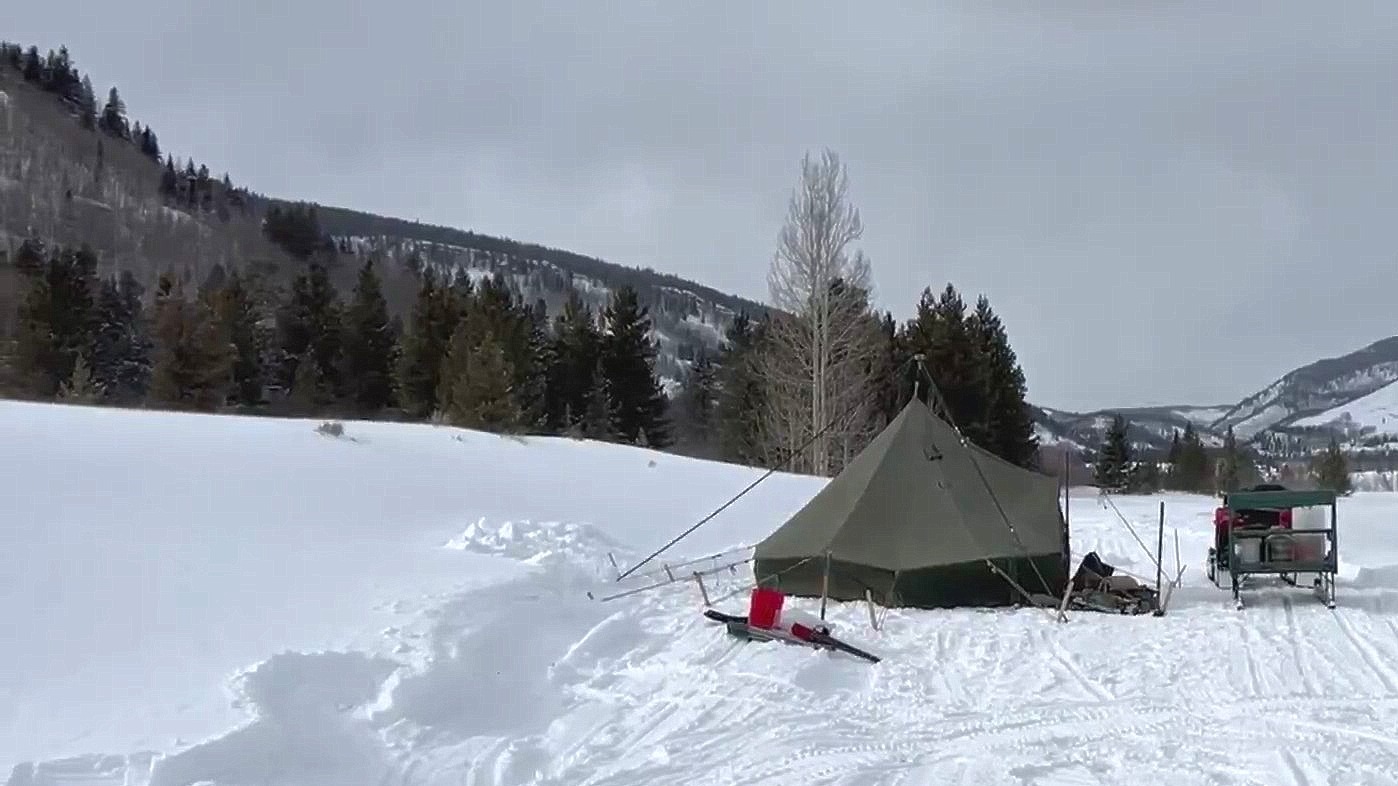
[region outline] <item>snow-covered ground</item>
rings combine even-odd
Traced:
[[[1259,591],[1241,613],[1203,577],[1213,500],[1180,495],[1115,500],[1142,540],[1153,544],[1159,501],[1167,504],[1167,568],[1173,569],[1176,529],[1187,572],[1164,618],[1077,613],[1060,625],[1039,610],[890,610],[876,632],[862,604],[834,604],[835,632],[885,657],[879,664],[773,643],[739,643],[701,617],[698,587],[684,583],[608,602],[588,598],[648,583],[656,573],[617,583],[610,559],[629,566],[760,476],[758,471],[621,447],[553,439],[518,440],[431,426],[347,423],[344,437],[318,435],[315,422],[145,413],[0,402],[0,491],[4,497],[0,593],[0,777],[17,784],[334,784],[341,786],[456,784],[842,783],[851,784],[1395,784],[1398,774],[1398,495],[1360,493],[1340,509],[1343,574],[1334,612],[1299,590]],[[759,540],[814,493],[821,481],[777,474],[683,542],[670,559],[708,554]],[[1109,563],[1153,579],[1151,561],[1113,511],[1085,492],[1071,501],[1075,557],[1095,548]],[[709,579],[713,596],[743,591],[750,570]],[[717,605],[741,612],[746,597],[740,593]]]

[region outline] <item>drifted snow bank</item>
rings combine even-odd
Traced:
[[[513,555],[447,546],[477,522],[562,521],[565,530],[587,527],[650,550],[758,476],[759,472],[618,446],[602,446],[563,439],[520,440],[423,425],[347,423],[342,438],[316,433],[319,422],[206,416],[32,404],[0,401],[0,495],[6,502],[0,536],[0,627],[22,645],[0,647],[0,777],[19,762],[52,760],[97,751],[104,755],[71,763],[85,773],[112,765],[107,755],[185,750],[243,724],[261,702],[243,673],[285,653],[354,652],[416,668],[435,657],[429,631],[468,592],[537,573],[535,544],[521,540]],[[700,546],[720,549],[740,542],[769,515],[797,507],[811,494],[812,481],[775,476],[764,484],[762,501],[742,500],[703,531]]]
[[[752,481],[756,471],[568,440],[513,440],[432,427],[348,423],[343,439],[315,434],[313,422],[213,418],[0,404],[0,438],[25,448],[1,458],[0,478],[23,514],[0,534],[17,570],[0,579],[0,624],[25,644],[0,650],[0,768],[15,764],[9,784],[221,784],[320,785],[740,783],[1229,784],[1394,783],[1398,774],[1398,595],[1394,497],[1361,494],[1340,504],[1345,577],[1334,613],[1299,591],[1255,595],[1241,614],[1202,575],[1213,500],[1180,495],[1116,500],[1143,540],[1152,543],[1158,499],[1164,499],[1188,570],[1166,618],[1079,614],[1060,626],[1038,611],[890,611],[880,631],[871,631],[861,604],[833,604],[836,633],[885,657],[880,664],[778,644],[739,643],[699,617],[698,590],[690,583],[605,604],[587,599],[653,580],[613,581],[612,559],[629,566]],[[687,555],[708,554],[759,539],[816,491],[820,481],[776,475],[684,543]],[[1074,548],[1153,579],[1154,568],[1110,509],[1083,495],[1072,502]],[[714,597],[741,590],[750,572],[710,577]],[[719,605],[741,611],[742,594]],[[1165,563],[1175,565],[1170,531]]]

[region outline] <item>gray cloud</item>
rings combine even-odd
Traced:
[[[99,88],[118,83],[135,118],[153,123],[164,145],[268,194],[299,197],[557,245],[625,264],[649,265],[753,297],[765,297],[765,271],[803,151],[830,145],[849,165],[853,198],[863,213],[880,306],[906,318],[923,287],[953,282],[969,296],[986,293],[1007,322],[1037,403],[1070,408],[1237,399],[1292,367],[1397,332],[1389,301],[1398,277],[1389,214],[1397,196],[1398,7],[1302,3],[1082,2],[1029,5],[1004,2],[842,4],[825,2],[600,4],[470,3],[424,0],[366,3],[129,1],[62,11],[35,4],[9,10],[1,36],[46,47],[66,43]]]

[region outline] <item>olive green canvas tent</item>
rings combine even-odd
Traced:
[[[829,562],[828,597],[837,600],[863,599],[867,590],[882,605],[915,607],[1000,606],[1026,602],[1025,594],[1061,596],[1068,580],[1069,560],[1066,524],[1059,503],[1059,484],[1055,478],[1016,466],[968,442],[915,397],[880,434],[796,514],[755,547],[755,570],[759,583],[795,596],[820,597]]]

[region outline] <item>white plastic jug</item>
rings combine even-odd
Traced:
[[[1234,542],[1234,557],[1240,564],[1257,563],[1261,561],[1261,540],[1256,538],[1249,538],[1240,540]]]

